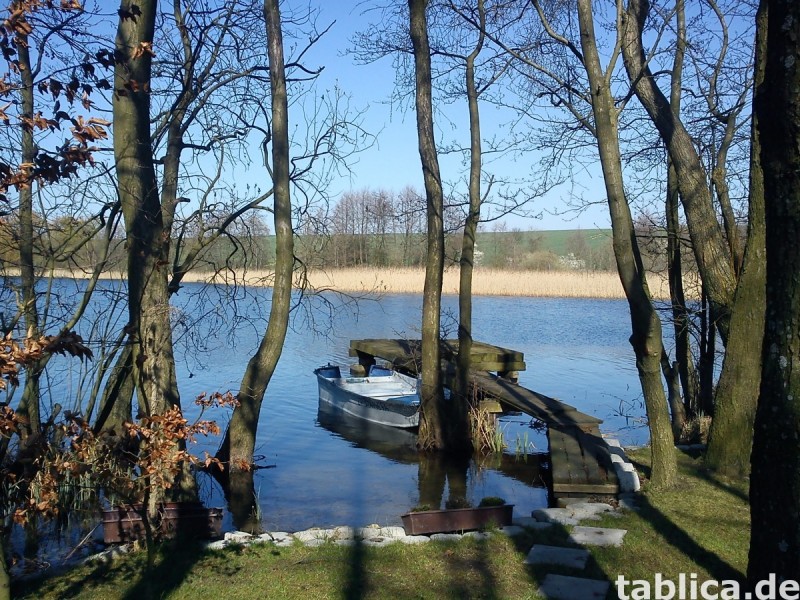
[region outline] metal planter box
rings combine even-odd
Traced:
[[[483,529],[490,526],[500,527],[510,525],[512,521],[514,505],[506,504],[499,506],[422,511],[407,513],[401,516],[404,529],[408,535],[418,535]]]
[[[178,503],[166,503],[160,507],[161,517],[160,527],[153,533],[161,539],[178,537],[200,539],[209,539],[221,537],[222,508],[205,508],[200,502],[182,502]],[[104,542],[108,544],[115,543],[125,543],[145,538],[145,530],[141,514],[142,505],[122,505],[102,512]]]

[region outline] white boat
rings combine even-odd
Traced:
[[[366,377],[342,377],[340,366],[327,365],[314,370],[318,380],[320,402],[329,404],[348,414],[379,424],[402,428],[414,428],[418,426],[420,400],[417,380],[393,370],[373,365]]]

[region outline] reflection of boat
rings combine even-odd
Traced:
[[[314,370],[318,380],[320,402],[324,402],[336,407],[346,413],[374,423],[402,428],[418,427],[420,401],[416,379],[392,370],[373,365],[366,377],[342,377],[340,367],[333,365],[328,365]]]
[[[366,449],[394,462],[406,464],[415,464],[419,462],[419,453],[416,446],[417,434],[412,430],[386,426],[374,423],[352,416],[325,402],[320,401],[317,419],[320,426],[349,442],[355,447]]]

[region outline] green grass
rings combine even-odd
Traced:
[[[619,573],[631,579],[653,579],[656,571],[676,580],[678,573],[697,573],[699,582],[709,578],[742,580],[746,567],[749,532],[749,515],[745,484],[713,478],[704,471],[701,460],[680,453],[681,484],[674,491],[642,494],[640,511],[583,524],[627,528],[623,548],[593,549],[591,562],[583,573],[564,568],[525,567],[522,561],[533,543],[567,545],[568,530],[557,526],[545,531],[528,533],[513,540],[497,534],[486,541],[466,539],[454,544],[434,543],[411,546],[396,544],[381,548],[327,545],[318,548],[253,546],[209,552],[196,548],[165,548],[151,579],[153,597],[176,598],[278,598],[361,598],[398,600],[407,598],[504,599],[538,598],[537,588],[548,572],[614,580]],[[82,566],[59,576],[16,584],[14,591],[19,598],[142,598],[148,593],[143,575],[144,555],[140,552],[104,566]],[[648,473],[647,451],[638,451],[633,457],[642,472]],[[615,597],[613,585],[609,597]]]

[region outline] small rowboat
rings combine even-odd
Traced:
[[[393,370],[373,365],[366,377],[342,377],[340,366],[327,365],[314,370],[318,380],[320,402],[329,404],[348,414],[379,424],[402,428],[414,428],[418,426],[420,400],[417,380]]]

